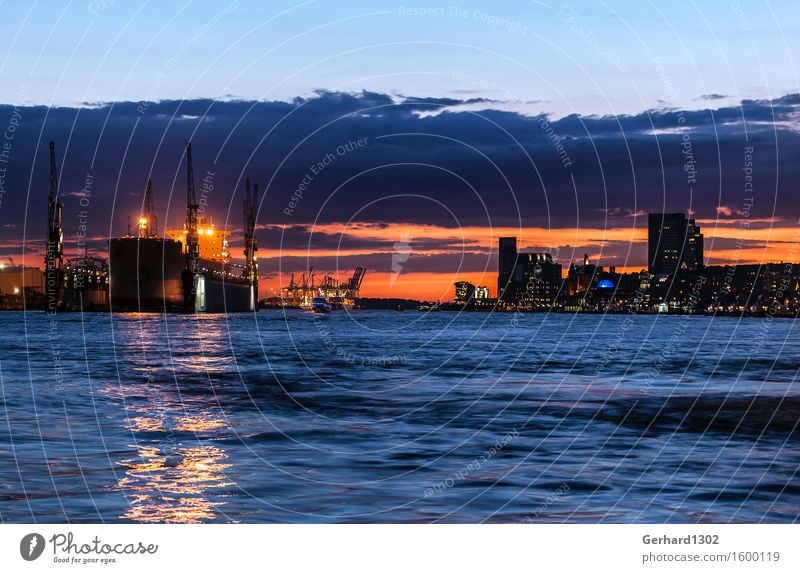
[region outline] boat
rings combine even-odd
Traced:
[[[319,313],[330,313],[333,309],[331,305],[325,296],[316,296],[312,298],[311,308],[312,312]]]

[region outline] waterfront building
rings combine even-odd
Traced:
[[[28,266],[0,263],[0,309],[15,310],[44,307],[45,275],[40,269]]]
[[[700,271],[703,266],[703,237],[698,226],[693,219],[687,219],[685,213],[650,213],[648,217],[648,268],[651,274],[673,274],[679,271]]]
[[[568,272],[567,283],[567,291],[570,296],[578,295],[589,291],[598,278],[598,273],[603,272],[603,267],[592,264],[590,264],[588,254],[584,254],[583,263],[581,266],[571,262]]]
[[[508,287],[512,286],[514,271],[517,261],[517,244],[516,237],[500,237],[499,242],[498,260],[499,259],[497,292],[499,300],[507,301],[512,293],[513,287],[510,292]]]
[[[498,286],[499,300],[507,305],[524,307],[529,309],[550,307],[554,304],[562,286],[562,265],[554,261],[551,254],[538,252],[517,252],[516,237],[501,237],[499,241],[499,263]]]
[[[454,302],[464,304],[469,303],[474,297],[475,299],[476,287],[472,283],[465,281],[459,281],[454,284],[455,290],[455,297]]]

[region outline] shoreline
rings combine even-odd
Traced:
[[[406,310],[370,308],[362,309],[355,308],[344,311],[334,311],[334,314],[354,312],[360,313],[375,312],[390,312],[429,313],[444,312],[448,313],[457,312],[506,315],[511,314],[535,314],[578,315],[649,316],[694,317],[717,318],[766,318],[797,319],[800,315],[743,312],[719,312],[715,313],[695,312],[601,311],[597,310],[571,311],[552,309],[484,309],[442,308],[438,310]],[[129,309],[113,311],[106,309],[63,309],[56,312],[50,312],[43,309],[6,309],[0,308],[0,313],[42,313],[50,316],[84,314],[100,314],[195,315],[238,315],[263,311],[290,311],[307,314],[309,310],[298,307],[270,307],[261,308],[256,311],[209,313],[197,313],[186,311],[152,311]]]

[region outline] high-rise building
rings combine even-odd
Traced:
[[[500,237],[499,244],[498,290],[498,299],[507,300],[511,289],[508,289],[509,285],[514,279],[514,272],[517,262],[517,244],[516,237]]]
[[[648,219],[648,268],[651,274],[673,274],[679,270],[697,271],[703,268],[703,237],[698,226],[693,219],[686,219],[685,213],[650,213]]]
[[[689,219],[687,225],[686,246],[683,261],[687,270],[694,271],[698,271],[702,269],[704,265],[704,253],[703,236],[700,231],[700,227],[695,223],[694,219]]]

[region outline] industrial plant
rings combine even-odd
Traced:
[[[81,253],[68,259],[64,254],[63,205],[59,200],[59,185],[54,142],[50,142],[50,182],[48,200],[48,219],[44,269],[17,265],[12,258],[0,263],[0,310],[44,309],[52,313],[59,311],[109,311],[214,313],[255,311],[264,306],[311,309],[313,299],[323,297],[333,310],[354,308],[366,271],[364,267],[356,267],[352,275],[344,280],[328,275],[316,276],[312,267],[296,281],[294,273],[279,297],[258,301],[258,240],[255,233],[259,196],[258,186],[246,178],[243,205],[243,265],[234,263],[228,240],[232,233],[229,229],[218,228],[197,202],[196,197],[191,142],[186,147],[186,199],[184,225],[164,229],[164,236],[160,236],[152,179],[147,179],[141,212],[132,226],[130,216],[126,234],[108,239],[108,258],[90,256],[84,240],[80,243]]]

